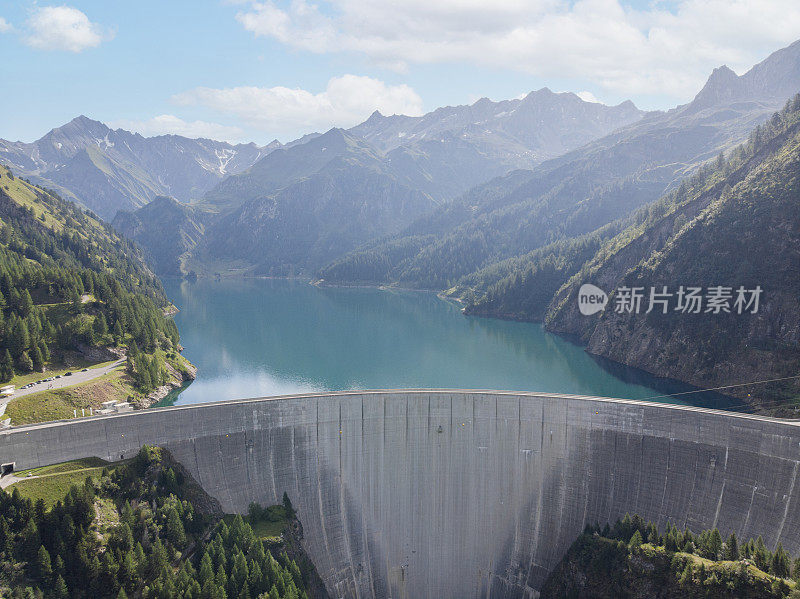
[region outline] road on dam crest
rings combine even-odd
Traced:
[[[21,470],[92,455],[110,460],[130,457],[145,443],[166,447],[228,512],[245,512],[250,502],[275,503],[287,492],[303,524],[303,543],[333,597],[378,598],[536,598],[546,577],[587,523],[612,522],[629,511],[664,526],[668,522],[697,530],[718,527],[724,535],[734,530],[741,539],[761,535],[771,548],[779,542],[792,554],[800,552],[800,494],[796,485],[800,458],[800,427],[796,423],[755,416],[645,402],[531,393],[446,390],[401,390],[315,394],[191,405],[20,427],[0,432],[0,461]]]

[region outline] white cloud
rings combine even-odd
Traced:
[[[29,33],[26,39],[27,44],[37,49],[69,51],[77,53],[89,48],[95,47],[104,41],[113,38],[113,33],[99,25],[91,22],[86,14],[75,8],[67,6],[36,7],[27,22]]]
[[[11,24],[2,17],[0,17],[0,33],[4,33],[8,32],[12,30],[12,28]]]
[[[597,103],[601,103],[592,92],[588,91],[582,91],[575,94],[580,98],[586,102]]]
[[[796,40],[800,31],[800,3],[793,0],[680,0],[674,3],[651,2],[643,11],[624,6],[617,0],[496,0],[490,3],[483,0],[407,0],[398,3],[381,0],[329,0],[316,4],[293,0],[288,5],[266,0],[253,0],[235,16],[248,32],[275,39],[293,48],[319,53],[347,52],[363,54],[380,65],[401,69],[412,63],[436,63],[459,62],[517,70],[543,77],[580,78],[589,80],[603,90],[621,94],[663,94],[684,100],[696,93],[712,69],[725,62],[739,73],[767,55],[771,51]]]
[[[272,135],[294,134],[299,131],[326,130],[333,126],[350,127],[364,120],[376,109],[387,115],[395,114],[422,115],[422,100],[412,88],[406,85],[390,85],[373,78],[348,74],[330,79],[324,92],[314,93],[303,89],[282,87],[239,87],[220,89],[200,87],[175,95],[172,100],[178,105],[201,105],[223,114],[235,116],[251,127],[268,132]]]
[[[163,114],[144,121],[134,120],[118,120],[108,124],[113,128],[121,128],[139,133],[145,136],[151,136],[171,134],[192,138],[205,138],[236,143],[244,138],[244,132],[238,127],[202,121],[195,121],[187,122],[174,115]]]

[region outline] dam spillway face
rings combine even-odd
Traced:
[[[227,512],[246,512],[249,503],[274,504],[287,492],[304,527],[303,543],[333,597],[415,599],[487,597],[536,598],[547,576],[586,524],[613,522],[629,511],[664,526],[667,521],[696,530],[717,526],[724,535],[734,530],[741,539],[762,535],[771,548],[779,542],[792,554],[800,553],[800,507],[796,482],[800,460],[800,427],[793,422],[642,402],[538,394],[418,390],[414,391],[337,393],[202,404],[22,427],[0,433],[0,460],[25,469],[92,455],[112,461],[131,456],[145,443],[167,447]]]

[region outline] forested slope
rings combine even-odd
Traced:
[[[0,493],[0,595],[14,599],[175,599],[222,599],[227,598],[274,599],[306,599],[314,573],[303,559],[303,570],[286,552],[288,544],[276,537],[265,540],[252,529],[269,524],[277,533],[295,523],[290,503],[263,510],[254,505],[251,516],[224,517],[219,507],[165,450],[145,446],[132,461],[88,469],[85,478],[65,492],[52,494],[50,506],[44,500],[44,478],[26,480],[11,487],[11,493]],[[68,477],[69,472],[46,475]],[[276,514],[274,523],[266,519]]]
[[[129,345],[131,357],[141,354],[138,367],[132,364],[131,373],[144,391],[157,386],[165,376],[163,354],[178,349],[179,335],[173,320],[165,315],[168,301],[159,281],[144,263],[138,250],[90,213],[48,191],[15,177],[8,168],[0,167],[0,379],[6,381],[16,374],[44,370],[50,361],[59,362],[67,352],[90,352],[91,348]],[[151,371],[144,377],[143,369]]]
[[[698,533],[678,528],[668,523],[664,535],[651,523],[646,522],[639,516],[627,516],[612,527],[590,527],[574,542],[561,562],[551,574],[542,589],[541,599],[794,599],[799,598],[800,558],[793,562],[780,545],[771,552],[760,538],[741,543],[733,532],[724,539],[716,528]]]
[[[630,225],[603,246],[555,296],[548,309],[545,322],[550,330],[580,336],[588,345],[588,351],[660,375],[708,387],[795,376],[800,368],[800,94],[751,135],[750,141],[682,185],[680,189],[637,214]],[[743,397],[757,396],[763,400],[781,400],[800,396],[797,378],[766,386],[744,387],[730,391]],[[592,317],[579,312],[577,297],[582,284],[591,283],[611,294],[607,308]],[[640,311],[626,309],[620,298],[623,289],[640,289],[644,297]],[[679,305],[690,288],[698,288],[702,303],[696,310]],[[651,308],[648,295],[651,289],[671,294],[662,298],[670,304],[657,303]]]

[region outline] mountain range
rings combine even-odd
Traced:
[[[159,274],[317,276],[323,283],[397,285],[438,290],[464,302],[466,313],[544,322],[552,331],[578,336],[593,353],[658,374],[701,384],[780,374],[795,367],[797,350],[796,289],[792,260],[796,260],[792,210],[793,152],[796,93],[800,88],[800,40],[770,56],[740,76],[725,66],[715,69],[692,101],[667,111],[642,112],[628,101],[613,107],[584,101],[573,94],[539,90],[519,99],[496,102],[484,98],[471,105],[441,108],[420,117],[384,116],[377,112],[355,127],[311,134],[288,144],[239,145],[169,136],[145,138],[80,117],[31,144],[0,142],[0,161],[111,218],[116,229],[142,246],[146,257]],[[723,264],[746,255],[741,284],[753,284],[752,274],[772,268],[768,255],[756,248],[757,236],[718,255],[708,240],[724,242],[735,235],[747,237],[749,225],[780,232],[773,238],[780,275],[769,281],[774,293],[769,316],[747,322],[725,321],[725,335],[741,334],[746,346],[735,346],[712,334],[707,323],[692,326],[623,320],[607,313],[598,319],[579,319],[574,310],[576,288],[585,282],[620,285],[636,275],[646,282],[672,281],[681,272],[693,273],[710,286],[713,274],[734,272]],[[702,250],[714,256],[703,273],[690,252]],[[771,191],[769,180],[779,181],[785,192]],[[766,193],[763,205],[749,201]]]
[[[135,213],[119,212],[114,223],[121,231],[146,246],[156,242],[149,254],[168,258],[156,259],[155,266],[170,274],[194,270],[201,273],[313,274],[318,268],[377,237],[396,234],[417,219],[453,199],[472,186],[522,166],[531,166],[643,117],[630,101],[613,107],[583,101],[575,95],[542,89],[521,99],[499,102],[482,99],[472,105],[443,108],[421,117],[372,115],[366,122],[348,130],[335,128],[321,135],[308,136],[301,142],[273,148],[269,153],[242,172],[227,177],[182,211],[182,219],[192,221],[190,228],[204,231],[200,238],[191,237],[197,247],[187,247],[186,238],[177,235],[173,246],[169,236],[147,236],[146,231],[163,231],[163,223],[154,210],[142,209]]]
[[[506,262],[558,241],[584,235],[631,213],[637,208],[660,197],[704,163],[746,139],[753,128],[782,106],[794,90],[800,89],[800,41],[771,55],[739,78],[727,68],[716,69],[693,101],[666,112],[649,113],[631,124],[527,171],[516,171],[473,188],[459,198],[422,217],[392,238],[378,240],[327,266],[320,274],[326,281],[340,283],[363,282],[443,289],[461,285],[481,293],[485,286],[475,289],[476,281],[494,282],[520,265]]]
[[[275,142],[263,148],[252,143],[235,145],[206,139],[191,139],[175,135],[166,135],[148,138],[120,129],[115,129],[81,115],[68,123],[51,131],[34,143],[12,142],[0,139],[0,162],[36,183],[58,191],[60,195],[78,202],[109,221],[122,209],[134,209],[145,205],[158,195],[169,195],[185,202],[200,196],[228,175],[244,170],[280,144]]]

